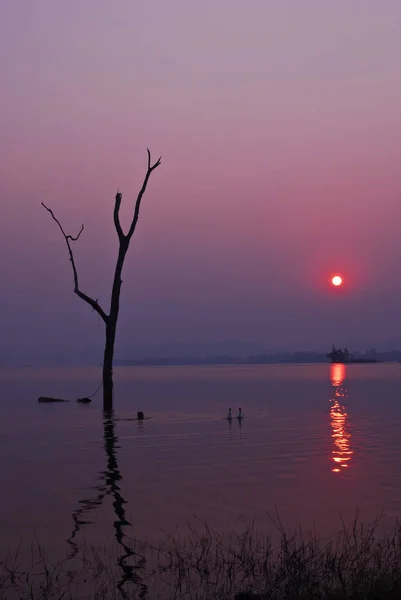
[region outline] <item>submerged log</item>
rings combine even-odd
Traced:
[[[91,403],[91,399],[86,397],[82,397],[84,398],[78,398],[77,401],[79,403],[83,403],[88,404],[86,403]]]
[[[58,398],[41,396],[41,397],[38,398],[38,402],[41,403],[57,403],[70,402],[67,400]]]

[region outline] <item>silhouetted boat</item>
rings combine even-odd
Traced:
[[[380,362],[374,358],[366,358],[360,357],[356,358],[351,355],[346,347],[343,351],[341,348],[338,349],[337,350],[333,344],[332,350],[327,356],[331,363],[353,364],[376,363]]]

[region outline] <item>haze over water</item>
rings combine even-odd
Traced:
[[[401,346],[399,308],[401,293],[400,199],[401,3],[397,0],[334,2],[315,0],[205,0],[198,2],[179,0],[144,2],[97,0],[73,2],[16,0],[0,2],[0,71],[2,94],[0,121],[1,178],[0,263],[2,331],[0,361],[7,364],[95,364],[101,360],[103,333],[94,314],[73,293],[70,266],[61,234],[39,203],[43,201],[53,209],[69,233],[76,234],[83,222],[86,228],[75,249],[82,290],[107,305],[117,244],[112,218],[114,196],[118,188],[123,192],[123,222],[128,223],[146,165],[146,146],[163,159],[144,198],[138,229],[124,270],[121,315],[116,358],[177,353],[213,354],[230,341],[229,353],[248,355],[263,351],[311,349],[328,350],[333,343],[350,348]],[[343,291],[333,294],[328,284],[333,271],[345,277]]]
[[[96,387],[97,370],[79,369],[1,371],[0,380],[8,408],[0,426],[0,457],[2,468],[1,525],[3,550],[22,541],[29,544],[33,535],[58,555],[68,554],[73,544],[102,542],[115,536],[115,525],[124,515],[131,525],[121,527],[124,535],[157,541],[164,532],[186,531],[187,521],[206,521],[220,532],[231,531],[241,517],[244,523],[255,519],[266,531],[272,528],[266,513],[278,513],[290,529],[298,521],[305,531],[315,526],[320,536],[340,530],[340,512],[348,523],[358,510],[362,519],[371,521],[384,510],[389,522],[401,513],[401,479],[399,465],[401,457],[401,365],[342,365],[145,368],[118,368],[116,378],[117,399],[114,419],[104,421],[97,405],[85,406],[75,404],[38,405],[35,398],[42,392],[72,397]],[[223,419],[230,406],[235,414],[240,405],[246,416],[242,423]],[[141,423],[131,420],[141,408],[150,418]]]

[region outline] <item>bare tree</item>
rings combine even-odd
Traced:
[[[110,410],[113,405],[113,361],[116,332],[119,311],[122,280],[121,277],[124,263],[131,239],[135,231],[139,216],[140,205],[148,184],[149,179],[152,173],[161,163],[161,156],[155,163],[151,165],[151,155],[148,148],[147,171],[141,188],[137,196],[134,213],[128,233],[124,234],[120,221],[120,208],[123,195],[118,191],[116,195],[113,216],[115,228],[118,236],[119,247],[112,288],[109,313],[107,314],[99,304],[97,299],[92,298],[79,289],[78,275],[71,244],[78,240],[84,229],[83,225],[76,237],[66,234],[60,222],[55,216],[52,210],[42,202],[43,207],[48,211],[61,230],[67,246],[72,267],[74,280],[74,291],[79,297],[90,305],[99,315],[105,323],[105,344],[103,366],[103,406],[105,410]]]

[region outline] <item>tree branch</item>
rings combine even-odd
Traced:
[[[120,242],[125,237],[122,229],[120,221],[119,214],[122,198],[122,195],[118,190],[115,199],[114,213],[113,214],[114,223]]]
[[[105,323],[107,323],[108,317],[104,311],[98,303],[98,301],[93,299],[81,291],[79,290],[78,279],[78,275],[76,267],[70,242],[77,241],[79,238],[84,228],[84,225],[82,225],[78,235],[74,237],[66,234],[59,220],[55,216],[52,210],[49,208],[42,202],[42,206],[49,212],[53,219],[57,224],[64,237],[68,250],[69,254],[69,258],[72,266],[74,279],[74,293],[78,295],[80,298],[86,302],[98,313]]]
[[[151,174],[161,163],[161,156],[152,166],[151,161],[151,154],[148,148],[147,151],[148,158],[147,165],[147,172],[144,181],[137,197],[133,219],[129,230],[128,234],[125,236],[128,242],[129,242],[135,230],[139,216],[139,212],[142,198],[146,190],[147,185]]]

